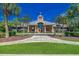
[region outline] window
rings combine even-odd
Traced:
[[[43,23],[39,22],[41,23],[38,23],[38,28],[42,30],[43,28]]]

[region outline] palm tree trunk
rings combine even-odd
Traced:
[[[16,25],[16,34],[17,32],[17,23]]]
[[[8,22],[7,17],[8,16],[4,15],[4,19],[5,27],[5,37],[8,38],[9,37],[9,33]]]

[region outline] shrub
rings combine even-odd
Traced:
[[[16,31],[10,31],[9,34],[11,36],[15,36],[16,35]]]
[[[5,32],[5,28],[4,27],[0,27],[0,32]]]
[[[69,31],[65,32],[65,36],[69,36],[71,34],[68,32]]]
[[[0,33],[0,38],[1,38],[5,37],[5,33],[1,32]]]
[[[79,32],[67,32],[69,31],[65,32],[65,36],[73,36],[78,37],[79,36]]]
[[[73,32],[73,36],[78,37],[79,37],[79,32]]]

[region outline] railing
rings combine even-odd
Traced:
[[[17,33],[17,35],[63,35],[63,33]]]

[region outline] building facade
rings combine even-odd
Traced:
[[[54,30],[55,23],[49,22],[44,20],[43,16],[40,14],[39,16],[38,14],[37,20],[32,22],[29,22],[28,27],[28,32],[41,33],[49,33],[54,32],[55,28]]]
[[[21,22],[18,26],[17,24],[17,29],[16,26],[10,27],[8,28],[11,30],[17,30],[17,32],[22,32],[35,33],[59,33],[67,31],[67,26],[62,24],[55,23],[47,21],[46,22],[41,14],[39,16],[38,14],[37,20],[27,23],[28,22]]]

